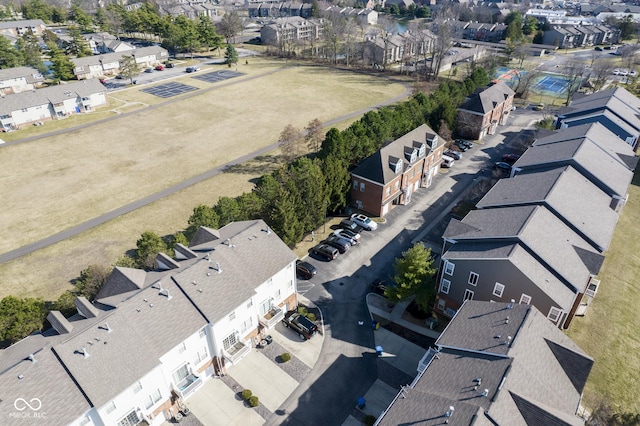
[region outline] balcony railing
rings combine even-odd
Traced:
[[[259,318],[259,322],[268,329],[272,328],[284,318],[284,311],[280,307],[272,306],[270,310],[263,316]]]
[[[185,398],[196,390],[203,382],[200,377],[190,374],[187,377],[177,384],[178,391],[183,398]]]
[[[243,342],[238,342],[227,349],[223,350],[224,357],[228,360],[233,363],[237,362],[250,352],[251,347]]]

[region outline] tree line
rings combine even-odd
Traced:
[[[339,212],[349,205],[350,169],[388,143],[425,123],[441,132],[454,127],[456,107],[478,87],[483,87],[490,82],[485,68],[477,67],[462,82],[444,81],[430,94],[418,93],[405,102],[371,111],[343,131],[332,128],[323,136],[320,120],[312,120],[303,131],[287,126],[279,137],[284,157],[291,161],[272,172],[261,177],[253,190],[234,197],[222,197],[212,206],[202,204],[195,207],[185,229],[168,236],[160,236],[150,231],[144,232],[140,237],[132,254],[122,255],[112,267],[93,264],[87,267],[74,282],[74,288],[61,295],[56,301],[46,302],[42,299],[8,296],[0,301],[0,341],[14,342],[42,328],[47,310],[59,310],[68,316],[76,311],[72,301],[79,295],[93,300],[115,266],[138,268],[148,270],[153,269],[156,255],[162,251],[172,257],[175,243],[187,244],[200,225],[218,229],[233,221],[263,219],[287,245],[294,246],[307,234],[325,222],[325,214]],[[310,155],[299,156],[302,151],[312,151]]]

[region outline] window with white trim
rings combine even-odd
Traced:
[[[396,190],[399,188],[400,184],[400,180],[398,180],[396,181],[394,186]]]
[[[208,357],[207,347],[202,347],[201,349],[197,351],[194,357],[194,364],[197,365]]]
[[[468,280],[468,284],[475,286],[477,285],[479,277],[479,274],[478,274],[474,272],[470,272]]]
[[[360,182],[360,192],[364,192],[365,190],[365,184],[364,182]]]
[[[229,321],[231,321],[235,320],[236,316],[235,311],[228,315]]]
[[[253,317],[250,317],[244,321],[243,322],[241,326],[241,332],[243,333],[252,328],[253,326]]]
[[[504,285],[497,282],[496,281],[493,291],[493,295],[494,295],[498,297],[502,297],[505,287]]]
[[[444,311],[446,307],[446,301],[443,299],[439,299],[437,304],[438,308],[440,311]]]
[[[521,296],[519,303],[522,304],[530,304],[531,302],[532,297],[523,293]]]
[[[161,393],[160,389],[156,389],[153,393],[147,396],[144,401],[145,408],[148,409],[150,408],[161,399]]]
[[[111,404],[106,407],[106,413],[109,414],[115,411],[116,407],[115,403],[112,401],[111,400]]]
[[[91,419],[87,417],[85,417],[79,422],[78,426],[84,426],[90,423],[91,421]]]
[[[449,292],[451,282],[449,280],[443,279],[442,278],[440,288],[439,290],[441,293],[448,294]]]
[[[389,187],[387,187],[385,191],[387,197],[388,195],[389,197],[390,193],[391,188]]]
[[[560,318],[561,314],[562,314],[562,310],[555,307],[551,307],[551,308],[547,317],[547,318],[551,320],[552,322],[557,323]]]
[[[358,182],[359,181],[355,180],[353,182],[353,188],[354,190],[358,188]]]
[[[275,300],[279,300],[281,297],[281,291],[282,290],[278,289],[275,294],[274,298]]]
[[[140,423],[140,419],[136,410],[135,409],[130,412],[116,424],[119,426],[134,426],[139,424]]]
[[[445,274],[449,275],[453,275],[454,273],[455,268],[455,264],[445,260],[445,266],[444,270]]]
[[[235,331],[232,332],[232,333],[223,340],[223,346],[225,350],[227,350],[238,342],[237,335]]]
[[[139,381],[133,385],[132,389],[134,393],[138,393],[141,389],[142,391],[142,385],[140,381]]]
[[[186,351],[186,346],[185,342],[181,342],[183,343],[179,346],[178,351],[179,349],[179,353],[182,353]]]
[[[251,301],[250,299],[246,306],[247,308],[251,308],[253,305],[252,299]]]
[[[466,288],[463,300],[465,301],[469,300],[473,300],[474,292]]]
[[[186,378],[189,374],[189,372],[188,365],[185,363],[180,367],[173,372],[172,377],[174,381],[174,383],[178,384],[179,383]]]
[[[199,330],[199,338],[204,338],[206,335],[206,329],[204,326],[203,328]]]

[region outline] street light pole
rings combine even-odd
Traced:
[[[324,201],[323,204],[324,213],[323,228],[323,234],[326,234],[326,222],[327,210],[326,201]]]

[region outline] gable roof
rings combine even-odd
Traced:
[[[514,163],[514,167],[528,173],[534,170],[549,169],[570,165],[610,195],[625,196],[629,185],[633,177],[633,172],[619,160],[604,151],[588,138],[582,138],[565,141],[561,143],[534,144]]]
[[[162,290],[156,284],[135,293],[124,303],[102,316],[100,321],[95,321],[89,326],[64,341],[53,346],[53,350],[94,406],[99,407],[106,403],[160,364],[160,358],[180,343],[206,325],[206,321],[192,304],[171,280],[161,280]],[[88,357],[83,356],[83,350],[89,353]]]
[[[494,209],[473,210],[462,220],[464,224],[469,225],[476,229],[454,235],[446,229],[445,234],[446,238],[458,241],[510,241],[519,243],[534,256],[538,258],[561,277],[575,289],[580,290],[584,288],[588,281],[590,276],[597,274],[604,258],[588,245],[586,241],[573,231],[546,208],[542,206],[519,206]]]
[[[5,80],[13,79],[23,77],[25,78],[27,83],[44,82],[44,76],[36,68],[25,66],[16,67],[3,69],[0,69],[0,87],[2,82]]]
[[[588,123],[599,122],[616,134],[619,138],[624,139],[631,137],[637,138],[639,133],[638,127],[637,123],[633,125],[621,118],[608,108],[602,108],[597,110],[588,110],[583,113],[564,118],[560,116],[558,120],[563,126],[573,126]]]
[[[535,307],[528,305],[482,302],[470,300],[465,302],[436,342],[438,350],[432,358],[426,360],[427,366],[408,388],[403,388],[379,420],[379,425],[416,424],[443,424],[450,406],[455,408],[449,419],[453,424],[476,425],[492,424],[581,425],[585,423],[575,415],[582,396],[567,373],[583,388],[594,361],[541,314]],[[583,370],[579,373],[571,372],[573,361]],[[547,342],[552,342],[556,351],[564,354],[558,358]],[[505,336],[513,336],[507,344]],[[508,314],[510,321],[504,321]],[[486,388],[487,396],[482,396]]]
[[[638,160],[632,147],[614,133],[599,122],[593,122],[557,130],[538,138],[534,141],[533,145],[537,146],[552,143],[564,142],[570,140],[581,139],[585,138],[597,145],[601,149],[612,157],[631,170],[635,170]]]
[[[513,96],[515,92],[504,83],[500,82],[490,85],[490,86],[478,93],[472,95],[458,108],[460,109],[479,113],[483,115],[493,110],[495,107],[503,102],[511,96]]]
[[[611,240],[618,218],[618,214],[613,207],[612,198],[571,166],[565,166],[550,170],[517,175],[513,178],[499,180],[475,206],[480,209],[525,205],[544,205],[560,219],[601,252],[607,249]]]
[[[425,156],[432,149],[442,143],[437,134],[427,125],[423,124],[415,129],[383,147],[371,156],[361,161],[351,174],[384,185],[396,178],[411,165],[406,153],[414,149],[419,149],[420,144],[425,144]],[[395,173],[390,164],[401,160],[402,165],[399,173]],[[417,159],[425,158],[418,156]]]
[[[205,257],[193,261],[192,265],[172,275],[172,279],[177,283],[208,320],[212,324],[223,318],[254,295],[256,288],[280,271],[292,264],[298,258],[281,239],[261,220],[230,223],[219,230],[219,238],[210,242],[190,247],[195,251],[207,251],[210,261]]]

